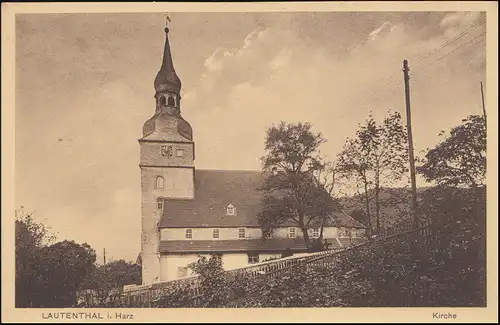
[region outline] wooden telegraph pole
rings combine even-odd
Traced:
[[[104,247],[103,252],[103,257],[104,265],[106,265],[106,252]]]
[[[484,119],[485,121],[485,125],[486,123],[486,112],[485,107],[484,94],[483,87],[483,83],[482,81],[480,82],[481,90],[482,106]]]
[[[412,210],[414,225],[416,229],[419,225],[419,220],[417,210],[417,195],[416,182],[415,167],[414,154],[412,134],[411,121],[410,95],[408,60],[405,59],[403,62],[403,66],[405,89],[406,115],[407,119],[407,128],[409,148],[410,171],[411,177],[412,204]]]

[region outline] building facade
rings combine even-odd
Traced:
[[[205,170],[195,169],[195,146],[192,127],[181,115],[181,81],[175,71],[169,41],[169,28],[165,27],[166,36],[162,63],[154,82],[156,104],[154,114],[143,126],[143,137],[139,139],[140,155],[142,217],[141,242],[141,259],[143,284],[150,284],[178,279],[192,274],[186,265],[197,260],[199,255],[221,254],[224,268],[229,269],[242,267],[280,256],[287,249],[293,252],[302,252],[306,250],[301,230],[291,224],[275,230],[271,237],[264,239],[257,218],[260,209],[261,195],[258,189],[265,176],[259,171]],[[325,225],[323,235],[333,248],[345,246],[363,236],[364,226],[341,211],[332,216],[332,222]],[[309,229],[309,236],[318,238],[320,229]]]

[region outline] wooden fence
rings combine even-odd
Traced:
[[[226,271],[228,275],[244,274],[248,277],[257,277],[259,276],[268,278],[280,277],[292,269],[298,267],[309,269],[321,266],[326,267],[331,266],[339,262],[347,251],[362,248],[378,243],[405,240],[409,242],[419,241],[422,245],[423,249],[429,249],[437,239],[432,227],[428,221],[423,221],[420,227],[415,229],[408,225],[401,225],[387,229],[363,242],[343,248],[298,256],[293,256],[265,262],[243,268]],[[180,287],[187,288],[187,292],[195,301],[201,294],[197,275],[191,277],[145,286],[140,286],[133,290],[112,295],[106,302],[106,307],[135,307],[133,306],[151,307],[153,302],[167,295],[174,289]],[[96,298],[88,294],[82,298],[84,307],[96,307]]]

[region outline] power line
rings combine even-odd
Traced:
[[[442,44],[438,47],[418,59],[415,60],[414,63],[415,64],[421,61],[435,53],[439,51],[439,50],[452,43],[469,33],[473,30],[486,22],[486,20],[484,20],[477,23],[471,27],[464,31],[458,35]]]
[[[418,68],[413,68],[414,71],[416,70],[418,71],[415,74],[415,72],[412,74],[414,75],[420,72],[429,66],[435,63],[445,57],[452,54],[453,53],[469,44],[470,43],[482,36],[486,34],[486,32],[484,32],[479,35],[464,43],[457,47],[453,50],[441,56],[434,60],[423,66],[417,67]]]
[[[483,20],[470,27],[466,30],[462,32],[458,35],[442,44],[414,61],[415,64],[422,61],[434,54],[438,52],[442,49],[466,35],[478,27],[484,24],[487,20]],[[383,79],[380,81],[386,80],[386,82],[382,84],[382,90],[375,90],[370,93],[366,96],[362,96],[357,100],[355,104],[359,103],[363,100],[367,100],[372,98],[376,94],[382,91],[392,91],[400,87],[399,83],[392,87],[387,89],[384,89],[399,75],[400,71],[398,70],[391,75],[385,79]],[[456,51],[464,46],[468,44],[472,41],[485,34],[487,32],[483,32],[482,34],[465,43],[464,43],[450,52],[430,62],[426,65],[422,67],[417,67],[416,69],[421,71],[444,57]],[[375,98],[379,98],[379,96]],[[412,69],[415,70],[415,68]]]

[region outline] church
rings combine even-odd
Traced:
[[[142,268],[142,280],[144,285],[174,280],[192,275],[186,265],[197,260],[199,255],[221,254],[224,269],[240,268],[281,256],[282,252],[288,249],[296,253],[307,252],[301,231],[292,224],[276,229],[271,238],[264,239],[257,218],[261,202],[261,194],[258,189],[265,176],[259,171],[215,170],[195,169],[195,144],[192,127],[181,115],[181,81],[175,71],[169,41],[169,30],[168,25],[165,29],[165,42],[162,63],[154,81],[156,106],[153,116],[143,124],[143,137],[138,140],[140,147],[141,197],[142,220],[140,257]],[[323,235],[331,244],[330,249],[344,247],[354,240],[360,240],[366,227],[341,211],[332,216],[332,222],[324,226]],[[319,238],[319,229],[310,229],[310,238]]]

